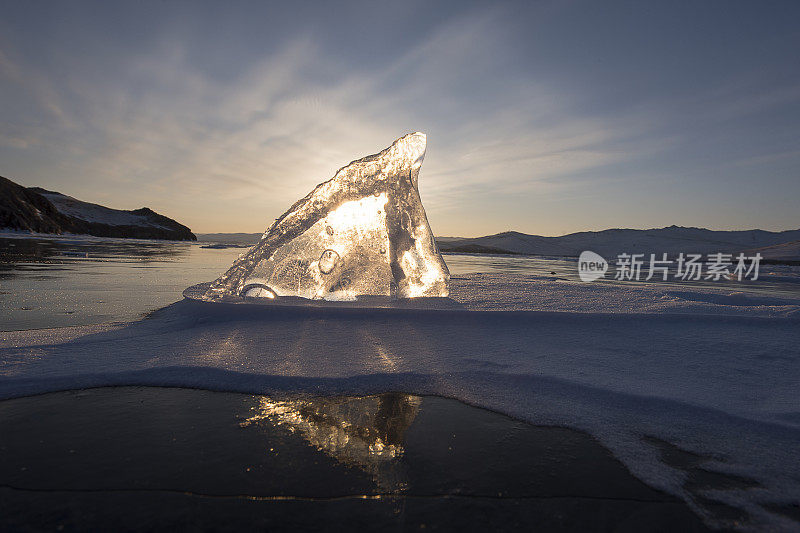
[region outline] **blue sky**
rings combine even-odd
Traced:
[[[518,3],[378,2],[317,4],[308,2],[16,2],[6,0],[0,24],[0,176],[118,208],[150,207],[202,232],[263,231],[274,218],[349,161],[380,150],[408,131],[428,133],[428,151],[419,184],[435,234],[473,236],[508,230],[547,235],[619,227],[648,228],[674,224],[719,229],[795,229],[800,227],[800,2],[534,2]]]

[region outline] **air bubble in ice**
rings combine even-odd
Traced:
[[[273,291],[267,286],[263,284],[257,284],[253,283],[245,286],[240,294],[245,297],[260,297],[274,299],[276,296],[275,292]]]
[[[319,260],[318,265],[319,269],[321,273],[326,274],[330,273],[335,267],[339,259],[339,255],[335,250],[326,249],[322,254]]]

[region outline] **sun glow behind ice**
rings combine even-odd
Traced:
[[[435,243],[417,188],[418,176],[426,151],[426,135],[414,132],[401,138],[381,152],[352,162],[338,171],[333,178],[319,185],[307,196],[299,201],[273,223],[256,246],[236,261],[233,266],[206,291],[204,299],[213,300],[230,296],[269,297],[297,296],[310,299],[353,300],[361,296],[379,296],[391,298],[446,297],[449,293],[449,273]]]

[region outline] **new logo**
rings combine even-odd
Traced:
[[[578,261],[578,273],[582,282],[591,282],[604,276],[608,269],[608,263],[603,257],[596,253],[591,251],[583,251],[580,255]]]

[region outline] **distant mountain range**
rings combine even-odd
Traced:
[[[105,237],[180,240],[197,240],[189,228],[169,218],[144,207],[140,209],[130,211],[113,209],[100,205],[81,201],[66,195],[36,187],[26,188],[4,177],[0,177],[0,229],[8,229],[40,233],[57,234],[69,233]]]
[[[766,260],[788,261],[793,262],[800,261],[800,230],[774,232],[759,230],[733,231],[715,231],[699,228],[671,226],[665,228],[641,230],[631,229],[612,229],[594,232],[582,232],[556,237],[546,237],[515,232],[507,232],[476,238],[450,237],[436,237],[437,243],[441,252],[458,253],[512,254],[576,257],[584,250],[591,250],[611,260],[621,253],[667,253],[671,258],[680,253],[736,253],[744,251],[751,255],[758,251]],[[258,242],[262,233],[215,233],[211,234],[198,234],[198,240],[226,245],[250,246]]]
[[[242,245],[249,245],[251,246],[257,243],[264,233],[198,233],[197,236],[199,242],[208,242],[221,244]]]
[[[775,259],[800,260],[798,241],[800,241],[800,229],[775,232],[760,230],[730,231],[716,231],[700,228],[672,226],[664,228],[642,230],[630,229],[609,229],[604,231],[575,233],[557,237],[544,237],[511,231],[477,238],[449,238],[437,239],[441,252],[517,254],[576,257],[584,250],[590,250],[610,259],[621,253],[666,253],[671,257],[681,253],[735,253],[743,251],[753,252],[758,251],[766,258]]]

